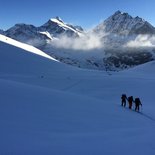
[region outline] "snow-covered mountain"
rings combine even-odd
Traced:
[[[100,33],[104,32],[105,33],[110,33],[120,35],[131,35],[144,34],[148,34],[152,35],[155,34],[155,28],[149,23],[143,19],[139,17],[138,16],[134,18],[135,17],[130,16],[128,13],[124,13],[120,11],[118,11],[113,14],[113,15],[108,18],[103,22],[100,24],[95,28],[94,29],[95,32]]]
[[[44,51],[63,62],[80,67],[84,68],[104,70],[120,70],[132,67],[141,64],[154,60],[155,42],[154,36],[155,32],[155,28],[145,20],[139,17],[131,17],[128,13],[124,13],[117,11],[103,22],[84,35],[90,37],[81,38],[82,43],[78,40],[71,42],[66,41],[68,38],[65,41],[60,39],[60,45],[63,41],[66,44],[71,44],[71,48],[63,49],[65,48],[54,48],[50,45],[48,45],[42,49]],[[89,38],[93,38],[90,44],[99,41],[99,47],[90,49],[85,52],[85,50],[79,48],[75,49],[72,49],[72,46],[76,45],[83,46],[87,46]],[[128,46],[132,44],[134,46]],[[94,40],[94,36],[96,37]],[[79,44],[75,44],[79,42]]]
[[[104,49],[106,57],[104,58],[103,59],[107,69],[114,70],[118,68],[119,69],[123,69],[128,68],[154,60],[155,42],[154,36],[155,34],[155,27],[154,27],[149,23],[143,19],[137,16],[138,17],[133,17],[128,14],[129,13],[124,13],[120,11],[118,11],[94,28],[93,31],[99,35],[102,39],[104,43]]]
[[[46,23],[38,28],[39,31],[46,31],[50,33],[53,37],[59,37],[61,35],[65,35],[69,37],[76,37],[80,35],[80,33],[84,30],[78,27],[75,27],[72,25],[67,24],[63,22],[60,18],[61,17],[57,17],[55,18],[50,19],[47,23]]]
[[[15,26],[4,32],[5,35],[17,40],[34,46],[62,62],[76,66],[84,68],[104,70],[120,70],[132,67],[141,64],[154,60],[155,56],[155,28],[149,23],[143,19],[139,17],[132,17],[127,13],[123,13],[120,11],[118,11],[104,21],[88,32],[84,32],[80,26],[75,26],[68,24],[64,22],[58,17],[51,19],[40,27],[36,27],[32,25],[20,24],[16,24]]]
[[[5,35],[12,38],[25,43],[36,46],[37,47],[44,46],[48,41],[53,39],[54,37],[58,37],[62,35],[65,35],[71,37],[75,37],[79,36],[82,32],[82,29],[78,28],[80,27],[75,27],[71,25],[68,25],[62,21],[59,17],[57,17],[52,19],[51,19],[40,27],[36,27],[32,25],[22,24],[17,24],[6,31],[5,30]]]
[[[47,43],[46,42],[46,41],[52,39],[45,34],[39,32],[37,27],[33,26],[34,25],[20,24],[16,24],[16,25],[6,31],[5,30],[5,35],[11,38],[15,39],[24,43],[26,43],[37,47],[38,46],[42,46]]]

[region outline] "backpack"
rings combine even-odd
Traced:
[[[141,103],[140,99],[139,98],[135,98],[135,103],[140,105]]]
[[[131,95],[129,98],[128,96],[128,101],[131,102],[133,102],[133,97]]]
[[[121,98],[123,99],[126,99],[126,95],[124,94],[123,93]]]

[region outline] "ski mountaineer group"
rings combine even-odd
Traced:
[[[126,94],[122,94],[121,99],[121,104],[124,108],[126,105],[126,101],[128,101],[129,109],[132,109],[133,101],[135,104],[135,111],[138,111],[138,113],[141,105],[142,107],[142,104],[139,98],[135,98],[135,99],[134,101],[133,96],[131,96],[127,97]]]

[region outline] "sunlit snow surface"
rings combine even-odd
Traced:
[[[23,43],[20,42],[10,38],[2,35],[0,33],[0,41],[10,44],[17,47],[21,48],[25,50],[36,54],[50,59],[57,61],[58,60],[56,60],[50,56],[38,49],[30,45]]]
[[[130,70],[127,70],[123,72],[113,73],[88,70],[84,70],[65,65],[56,61],[44,57],[21,49],[22,46],[18,45],[12,46],[13,42],[9,42],[10,39],[4,40],[0,37],[0,69],[0,155],[76,155],[119,155],[123,154],[128,155],[155,155],[155,111],[154,97],[155,83],[155,62],[148,63]],[[140,97],[143,105],[142,113],[135,112],[120,106],[120,97],[122,93],[136,97]]]

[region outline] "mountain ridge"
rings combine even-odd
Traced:
[[[96,33],[99,29],[100,31],[104,29],[105,32],[110,33],[115,33],[120,35],[124,35],[141,34],[151,34],[151,33],[155,34],[155,27],[154,27],[149,23],[143,19],[137,16],[135,17],[133,17],[127,13],[124,13],[120,11],[116,11],[114,14],[102,22],[97,26],[95,27],[94,31],[96,31]],[[139,30],[140,28],[143,29],[144,26],[145,28],[145,30],[148,29],[147,31],[143,31],[145,32]]]
[[[127,13],[119,11],[116,12],[98,25],[88,32],[86,32],[79,26],[75,26],[66,23],[59,17],[52,18],[42,25],[38,27],[32,25],[22,24],[17,24],[13,27],[2,33],[7,36],[22,42],[29,44],[38,48],[55,58],[62,62],[79,67],[92,69],[107,70],[120,70],[136,66],[137,65],[154,60],[155,51],[154,47],[155,43],[154,39],[150,38],[155,34],[155,28],[148,22],[141,18],[137,16],[133,17]],[[127,45],[134,45],[137,44],[139,45],[134,47],[130,47]],[[144,37],[147,35],[151,37],[149,37]],[[143,48],[140,46],[144,44]],[[153,46],[146,46],[153,44]],[[87,49],[86,47],[92,47]],[[88,52],[85,52],[85,48]],[[148,38],[151,40],[146,40]],[[96,46],[91,46],[94,44]]]

